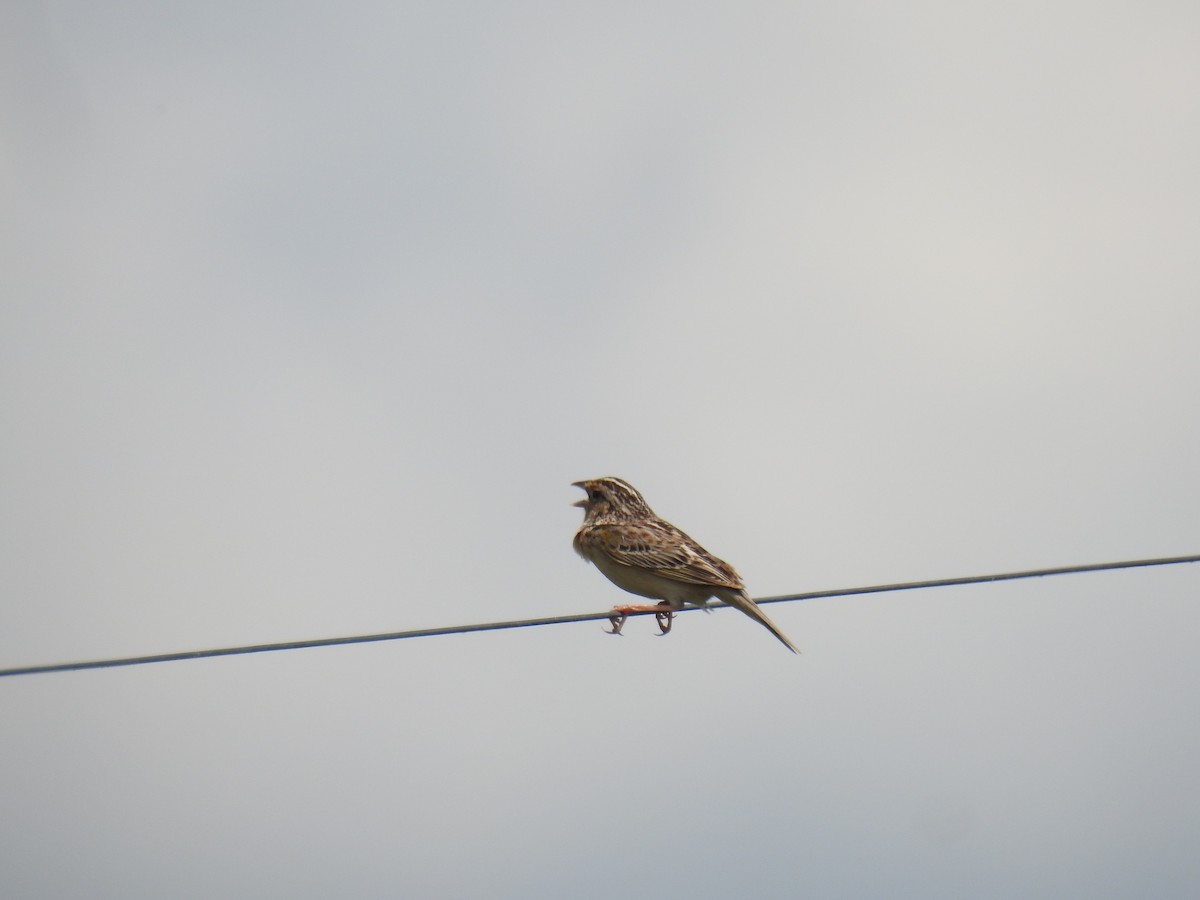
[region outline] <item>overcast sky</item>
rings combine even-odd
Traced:
[[[702,4],[9,2],[0,35],[0,667],[598,611],[628,598],[573,553],[575,480],[613,473],[637,485],[655,508],[738,568],[754,595],[1200,552],[1200,5],[1174,2],[843,2]],[[1199,565],[773,605],[769,614],[804,651],[798,658],[733,610],[681,616],[666,639],[643,617],[609,638],[593,623],[0,680],[0,883],[11,898],[418,897],[1194,898],[1200,890]]]

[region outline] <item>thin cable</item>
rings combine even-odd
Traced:
[[[0,669],[1,677],[129,666],[153,663],[351,644],[364,643],[539,626],[567,624],[610,619],[610,611],[551,617],[433,628],[376,634],[306,640],[159,654],[134,657],[75,662]],[[1005,573],[886,584],[773,596],[755,600],[759,604],[764,604],[973,584],[1060,575],[1200,562],[1200,555],[1103,563],[1021,571]],[[631,615],[650,615],[649,611]]]

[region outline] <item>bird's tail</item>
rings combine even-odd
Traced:
[[[783,633],[748,595],[745,591],[727,591],[717,595],[727,604],[736,608],[765,627],[781,642],[795,654],[800,652]]]

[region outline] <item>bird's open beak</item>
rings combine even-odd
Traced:
[[[571,504],[574,507],[582,508],[586,509],[588,501],[588,497],[585,497]],[[578,487],[586,491],[586,482],[581,481],[572,483],[572,486]]]

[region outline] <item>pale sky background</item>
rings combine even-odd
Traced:
[[[0,667],[597,611],[627,598],[572,553],[577,478],[616,473],[641,488],[652,505],[739,569],[754,595],[1200,552],[1200,4],[1168,2],[594,4],[10,2],[3,10],[0,187]],[[640,618],[618,640],[587,624],[0,680],[0,885],[11,898],[418,897],[1194,898],[1200,890],[1200,566],[1176,567],[770,606],[802,657],[732,610],[683,616],[665,640]]]

